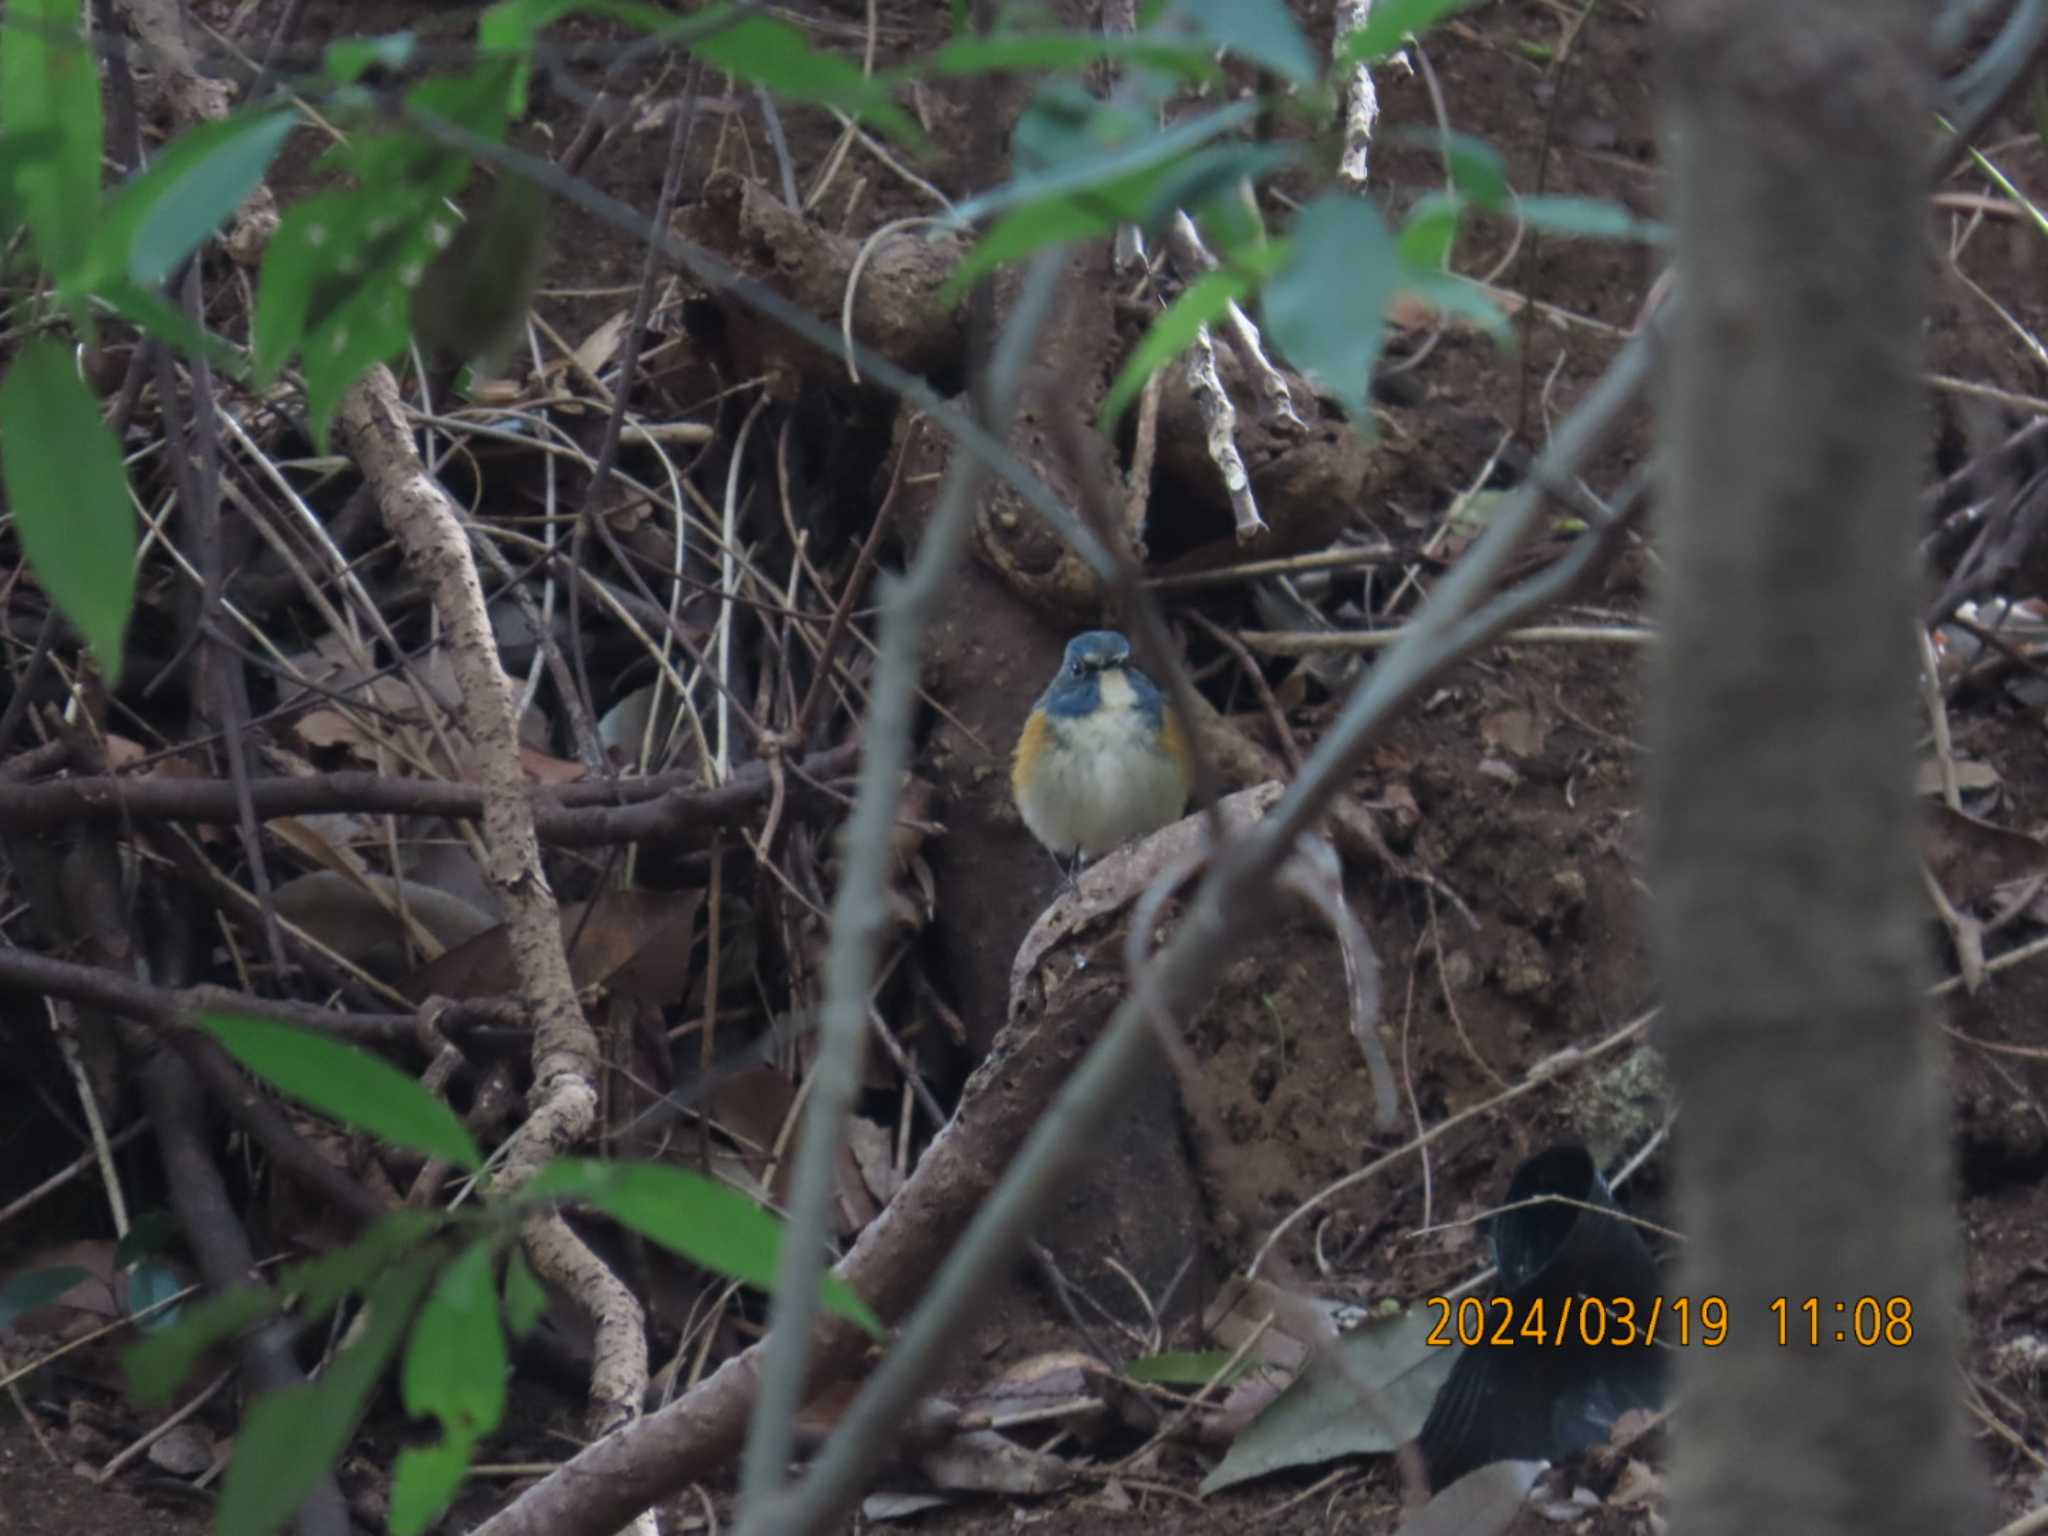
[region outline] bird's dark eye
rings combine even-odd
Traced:
[[[1085,666],[1079,659],[1069,663],[1068,670],[1071,676],[1078,679],[1085,674]]]

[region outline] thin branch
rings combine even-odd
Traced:
[[[869,999],[888,910],[886,897],[896,806],[908,754],[922,631],[965,544],[971,515],[987,478],[987,465],[975,455],[958,456],[909,572],[887,595],[864,743],[866,756],[856,803],[845,830],[845,866],[833,906],[819,1053],[796,1161],[789,1217],[771,1310],[771,1331],[744,1461],[741,1536],[761,1536],[790,1528],[777,1508],[805,1383],[839,1149],[845,1121],[860,1081]],[[1030,349],[1048,316],[1067,257],[1058,249],[1034,260],[1025,277],[1007,330],[986,374],[984,430],[999,439],[1008,430]]]

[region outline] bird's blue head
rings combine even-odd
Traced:
[[[1136,704],[1145,712],[1156,714],[1161,704],[1158,689],[1142,671],[1130,665],[1131,649],[1127,638],[1118,631],[1098,630],[1078,634],[1067,644],[1061,667],[1039,703],[1049,716],[1068,719],[1090,715],[1101,705],[1101,675],[1114,669],[1129,679]]]

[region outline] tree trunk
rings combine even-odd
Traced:
[[[1652,884],[1672,1077],[1683,1107],[1676,1166],[1694,1346],[1680,1350],[1674,1526],[1685,1533],[1962,1532],[1985,1527],[1958,1394],[1959,1282],[1943,1057],[1923,1003],[1925,933],[1911,788],[1915,698],[1914,491],[1927,460],[1918,376],[1927,273],[1922,149],[1931,119],[1924,8],[1907,0],[1668,0],[1664,95],[1681,282],[1662,388],[1668,575],[1654,692]],[[1726,1346],[1698,1348],[1699,1311],[1709,1295],[1727,1302]]]

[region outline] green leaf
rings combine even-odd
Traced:
[[[1012,163],[1018,175],[1044,173],[1077,162],[1100,151],[1133,143],[1156,129],[1155,117],[1139,101],[1099,100],[1077,79],[1061,76],[1041,82],[1018,122],[1012,137]]]
[[[341,395],[369,367],[398,354],[408,341],[410,297],[454,220],[439,207],[454,178],[468,174],[460,157],[455,157],[424,184],[344,190],[308,197],[286,215],[266,252],[254,320],[256,377],[271,380],[295,352],[303,351],[309,418],[322,444]]]
[[[88,285],[96,287],[102,275],[122,271],[130,281],[146,286],[159,285],[243,200],[260,181],[297,119],[291,111],[271,111],[204,124],[181,135],[148,169],[115,191],[96,235]]]
[[[310,1107],[392,1143],[448,1161],[473,1172],[483,1161],[470,1133],[453,1111],[412,1077],[356,1046],[270,1020],[212,1013],[201,1018],[198,1024],[249,1070]]]
[[[452,122],[481,137],[495,141],[502,137],[512,113],[512,91],[517,65],[514,59],[492,56],[481,59],[473,68],[460,74],[431,76],[410,88],[405,97],[407,111]],[[461,153],[435,145],[432,153],[453,165],[465,164]],[[403,139],[414,135],[393,135]]]
[[[383,1270],[431,1237],[444,1219],[420,1210],[401,1208],[389,1212],[351,1244],[332,1253],[286,1268],[278,1282],[279,1292],[293,1301],[300,1321],[312,1323],[324,1317],[347,1296],[365,1289]]]
[[[0,473],[24,553],[45,591],[91,645],[110,684],[118,684],[123,660],[123,640],[134,598],[137,537],[119,445],[74,366],[69,350],[46,338],[37,338],[22,349],[0,386]]]
[[[1166,1352],[1133,1360],[1125,1367],[1124,1374],[1131,1381],[1142,1383],[1202,1387],[1220,1379],[1226,1384],[1236,1381],[1262,1363],[1255,1359],[1241,1360],[1232,1366],[1232,1352],[1220,1351],[1200,1352]]]
[[[1463,211],[1462,199],[1445,193],[1431,193],[1418,200],[1401,226],[1397,239],[1397,246],[1403,267],[1412,272],[1440,272],[1448,258]]]
[[[254,373],[259,384],[268,386],[298,349],[313,315],[316,288],[323,280],[353,264],[360,270],[371,206],[364,192],[356,189],[339,189],[309,196],[287,210],[266,249],[261,269],[252,330]]]
[[[515,1337],[524,1338],[538,1323],[548,1307],[548,1296],[524,1255],[522,1248],[514,1246],[508,1256],[504,1286],[504,1313],[508,1329]]]
[[[1167,72],[1191,81],[1219,78],[1206,45],[1168,40],[1149,35],[1115,36],[1100,33],[1047,30],[1007,32],[960,37],[891,78],[940,77],[1004,72],[1079,71],[1103,59],[1116,59]]]
[[[117,1243],[113,1258],[114,1269],[123,1270],[149,1257],[166,1252],[180,1231],[174,1212],[162,1206],[143,1211],[134,1218],[126,1235]]]
[[[155,1333],[177,1326],[182,1318],[183,1309],[180,1305],[158,1309],[160,1304],[179,1294],[185,1287],[178,1274],[164,1263],[153,1260],[138,1264],[130,1276],[128,1313],[140,1319],[139,1327],[146,1333]]]
[[[567,15],[583,11],[622,20],[656,34],[679,30],[677,16],[636,0],[504,0],[486,10],[480,18],[478,36],[483,51],[525,53],[531,49],[541,31]],[[731,6],[719,5],[686,18],[690,31],[717,25],[733,11]]]
[[[391,1211],[353,1243],[333,1253],[288,1267],[275,1288],[245,1288],[211,1299],[188,1311],[174,1328],[131,1349],[123,1359],[137,1395],[151,1402],[166,1398],[190,1373],[200,1354],[251,1323],[291,1304],[299,1323],[319,1322],[348,1295],[368,1288],[381,1275],[434,1234],[446,1218],[408,1208]]]
[[[503,1418],[509,1365],[494,1280],[494,1246],[489,1238],[473,1242],[442,1272],[415,1325],[401,1373],[401,1389],[406,1410],[415,1417],[433,1416],[448,1430],[478,1437],[495,1429]]]
[[[251,1286],[217,1295],[188,1310],[176,1327],[148,1336],[125,1351],[122,1357],[134,1397],[147,1406],[165,1401],[189,1376],[200,1358],[208,1350],[277,1310],[282,1299],[268,1288]]]
[[[412,31],[401,31],[370,38],[342,38],[328,44],[323,57],[323,74],[332,85],[341,86],[353,84],[372,68],[400,69],[412,58],[417,46],[417,37]]]
[[[1199,208],[1226,196],[1236,198],[1243,183],[1257,180],[1300,159],[1293,146],[1255,143],[1227,143],[1200,148],[1165,164],[1153,176],[1136,178],[1123,207],[1128,220],[1150,229],[1160,226],[1175,210]]]
[[[681,19],[634,0],[522,0],[504,0],[482,12],[477,35],[482,53],[511,55],[515,62],[508,105],[513,119],[525,117],[533,51],[541,31],[568,14],[583,10],[623,20],[652,34],[689,35],[721,24],[733,12],[730,6],[715,6]]]
[[[423,193],[438,197],[453,196],[468,178],[471,169],[468,155],[448,147],[418,124],[451,125],[493,143],[501,140],[518,102],[521,59],[488,54],[463,73],[433,76],[410,87],[404,97],[405,126],[392,128],[388,113],[380,114],[349,139],[331,148],[317,163],[319,168],[337,170],[352,176],[365,189],[389,195],[396,191],[408,206]]]
[[[49,135],[46,152],[24,160],[15,170],[16,191],[43,267],[62,284],[86,258],[98,210],[103,133],[98,64],[80,29],[83,0],[8,0],[0,29],[0,134]]]
[[[17,187],[17,176],[23,166],[45,162],[56,153],[59,143],[57,136],[49,130],[0,134],[0,242],[9,241],[26,218],[26,210]]]
[[[1372,62],[1395,52],[1410,35],[1421,33],[1444,16],[1473,4],[1476,0],[1375,0],[1367,24],[1348,36],[1336,55],[1337,68],[1344,69],[1361,62]]]
[[[1614,240],[1637,240],[1662,244],[1670,239],[1670,228],[1659,221],[1641,219],[1622,206],[1599,200],[1568,196],[1527,196],[1516,199],[1515,210],[1529,227],[1551,233]]]
[[[952,227],[966,227],[1003,211],[1087,191],[1101,192],[1114,183],[1160,167],[1256,115],[1257,102],[1239,102],[1139,139],[1071,157],[1045,170],[1022,175],[988,193],[956,206],[946,219]]]
[[[1200,1487],[1203,1495],[1287,1467],[1309,1465],[1341,1456],[1390,1453],[1418,1433],[1460,1350],[1429,1345],[1433,1309],[1418,1307],[1408,1313],[1354,1330],[1310,1356],[1299,1376],[1240,1432],[1221,1463],[1210,1471]]]
[[[30,1271],[17,1276],[0,1289],[0,1330],[5,1330],[22,1314],[52,1302],[73,1288],[93,1278],[90,1272],[77,1266],[57,1266],[46,1269]]]
[[[313,1482],[339,1457],[353,1435],[376,1382],[400,1342],[432,1274],[437,1255],[417,1254],[384,1272],[370,1292],[358,1332],[317,1383],[259,1397],[246,1414],[222,1488],[216,1527],[221,1536],[270,1536],[296,1512]]]
[[[1107,394],[1098,417],[1098,425],[1106,430],[1113,426],[1155,372],[1175,358],[1192,343],[1199,329],[1221,317],[1232,303],[1250,293],[1253,283],[1248,274],[1222,267],[1197,279],[1155,320],[1138,346],[1131,352]]]
[[[1456,132],[1435,137],[1440,146],[1448,172],[1456,189],[1475,205],[1489,212],[1505,212],[1512,199],[1504,159],[1497,150],[1483,140]]]
[[[1269,335],[1298,369],[1314,374],[1361,424],[1369,422],[1367,403],[1372,371],[1382,344],[1384,311],[1399,287],[1400,267],[1394,241],[1377,209],[1360,197],[1330,192],[1303,208],[1292,230],[1292,258],[1263,292],[1262,305]]]
[[[415,1324],[400,1374],[403,1403],[410,1415],[439,1419],[444,1435],[437,1446],[407,1448],[394,1476],[390,1525],[395,1536],[418,1536],[445,1510],[461,1482],[474,1446],[503,1420],[509,1367],[493,1276],[494,1243],[487,1239],[473,1243],[442,1272]]]
[[[544,1167],[523,1193],[527,1199],[566,1197],[586,1201],[649,1239],[706,1268],[761,1289],[773,1288],[782,1237],[782,1225],[773,1215],[730,1188],[683,1169],[658,1164],[559,1159]],[[872,1310],[836,1275],[826,1274],[821,1297],[826,1308],[880,1338],[884,1329]]]
[[[344,393],[369,369],[403,351],[410,333],[410,290],[398,273],[381,273],[365,283],[336,310],[326,323],[307,338],[302,363],[306,389],[307,415],[316,443],[324,453],[334,416]],[[429,249],[422,241],[410,270],[423,271]]]
[[[1291,83],[1301,85],[1311,84],[1317,77],[1317,61],[1304,35],[1280,0],[1181,0],[1179,11],[1192,19],[1218,47],[1261,65]]]
[[[389,1499],[388,1529],[396,1536],[415,1536],[428,1529],[452,1502],[468,1471],[476,1441],[452,1432],[433,1444],[408,1446],[402,1450],[394,1466]]]
[[[1415,294],[1437,309],[1447,313],[1464,315],[1490,333],[1495,341],[1504,345],[1512,345],[1513,333],[1505,312],[1491,294],[1474,282],[1452,272],[1409,272],[1404,275],[1401,287]]]
[[[983,275],[1047,246],[1079,241],[1111,232],[1121,222],[1115,210],[1097,201],[1067,198],[1018,210],[1002,218],[957,266],[942,289],[938,301],[943,306],[951,304]]]
[[[1187,207],[1209,249],[1228,264],[1258,259],[1272,243],[1255,198],[1247,195],[1248,189],[1242,183],[1218,189]]]
[[[510,173],[501,175],[484,194],[446,247],[432,258],[418,284],[409,291],[408,310],[412,332],[436,357],[452,362],[487,361],[493,366],[522,334],[546,255],[547,197],[531,179]]]
[[[186,311],[166,300],[161,293],[116,277],[97,286],[94,296],[123,317],[190,357],[203,356],[228,379],[245,379],[249,371],[246,357],[222,338],[203,329]]]
[[[1176,209],[1215,199],[1220,191],[1290,160],[1294,152],[1283,146],[1230,144],[1204,147],[1166,163],[1071,194],[1019,208],[1004,216],[959,264],[941,292],[941,302],[950,302],[983,274],[1045,246],[1106,234],[1125,222],[1150,231]]]
[[[894,102],[882,81],[865,77],[858,65],[837,54],[815,49],[803,30],[767,15],[752,15],[708,34],[691,45],[691,51],[706,63],[789,99],[834,107],[885,127],[902,142],[921,145],[925,138],[917,123]]]

